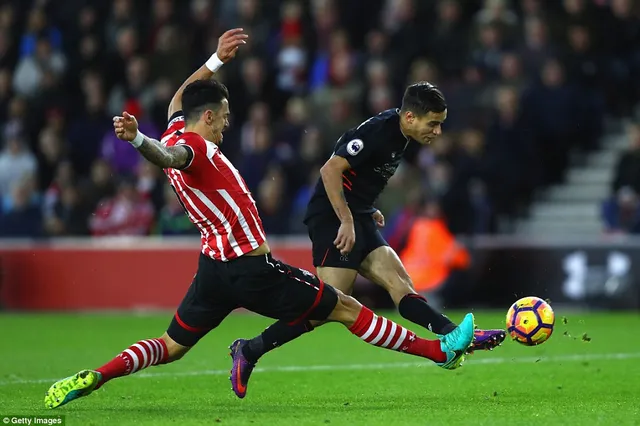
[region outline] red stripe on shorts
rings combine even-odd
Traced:
[[[174,317],[180,326],[187,331],[195,333],[207,330],[207,328],[201,327],[193,327],[186,324],[179,316],[178,312],[176,312]]]
[[[290,325],[295,325],[301,322],[317,307],[321,300],[323,293],[325,284],[322,280],[318,279],[319,281],[319,289],[313,304],[312,305],[305,313],[295,320],[287,324]]]

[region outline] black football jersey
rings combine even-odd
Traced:
[[[372,213],[376,210],[373,205],[398,167],[410,140],[403,135],[400,129],[400,109],[390,109],[368,119],[356,127],[349,130],[340,137],[335,146],[333,156],[340,156],[346,158],[351,167],[343,173],[343,189],[347,203],[353,214],[361,214]],[[320,214],[333,213],[333,209],[327,195],[321,178],[320,178],[307,208],[305,220],[309,218]]]

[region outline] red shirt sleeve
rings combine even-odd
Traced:
[[[204,163],[209,162],[208,149],[207,144],[203,138],[197,134],[193,133],[184,133],[177,138],[176,142],[172,145],[177,146],[184,146],[191,150],[192,154],[191,160],[189,162],[182,170],[187,171],[196,170]]]
[[[207,144],[203,138],[196,133],[188,132],[185,133],[185,126],[184,117],[182,111],[178,111],[171,116],[166,130],[162,137],[161,143],[165,144],[168,147],[181,145],[187,147],[191,153],[190,159],[187,165],[181,170],[185,171],[196,170],[203,161],[208,162],[208,149]]]

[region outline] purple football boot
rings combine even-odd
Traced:
[[[493,350],[494,347],[500,346],[506,337],[506,331],[497,329],[487,330],[476,329],[474,332],[474,340],[472,344],[467,351],[468,354],[470,354],[477,350]]]
[[[242,352],[242,349],[249,340],[241,339],[236,339],[229,348],[231,350],[230,355],[232,357],[233,363],[230,379],[232,384],[232,388],[237,397],[242,398],[246,396],[248,382],[255,365],[247,361]]]

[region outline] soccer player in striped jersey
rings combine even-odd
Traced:
[[[197,272],[167,330],[161,337],[140,340],[124,350],[109,362],[93,370],[83,370],[52,385],[45,395],[45,406],[55,408],[91,393],[112,379],[128,375],[149,367],[169,363],[180,359],[207,333],[218,326],[231,311],[242,307],[262,315],[283,321],[294,326],[311,320],[343,323],[349,331],[369,344],[426,358],[447,369],[457,368],[473,339],[474,317],[470,313],[453,332],[436,340],[427,340],[388,319],[376,315],[353,298],[338,291],[308,271],[286,264],[272,257],[256,204],[243,179],[221,150],[223,132],[228,127],[229,94],[225,86],[211,78],[216,70],[232,58],[248,37],[239,28],[222,34],[216,53],[180,87],[168,109],[169,125],[160,142],[140,133],[136,119],[126,112],[114,119],[115,134],[121,139],[130,142],[145,158],[163,169],[190,220],[200,229],[202,246]],[[236,364],[230,379],[237,395],[243,398],[246,392],[246,381],[251,370]],[[279,328],[265,331],[265,341],[282,341]],[[237,347],[232,347],[232,356],[237,355]]]

